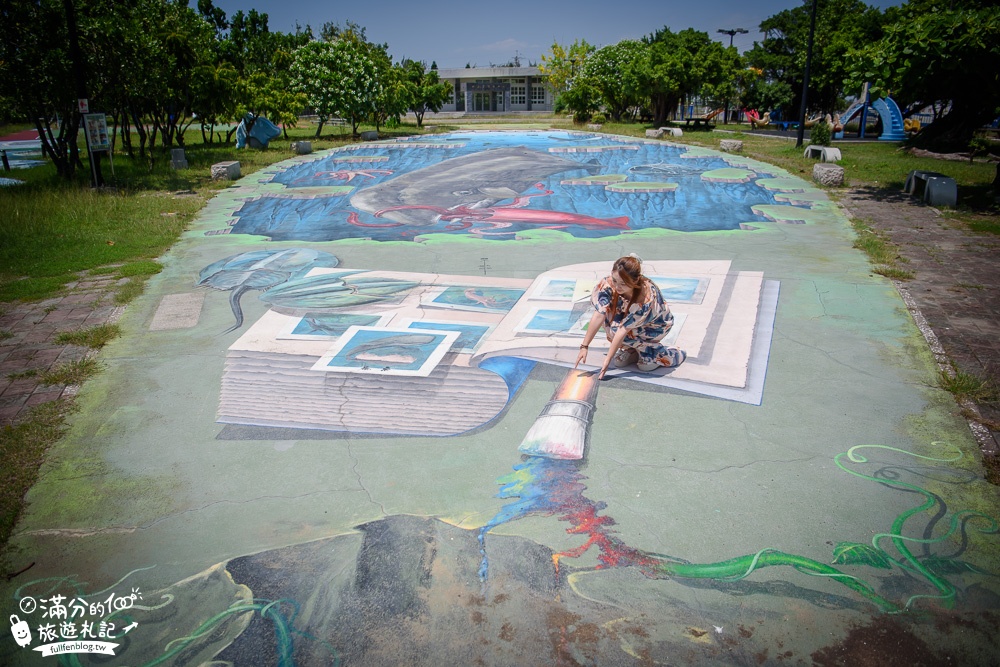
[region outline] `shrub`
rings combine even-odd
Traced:
[[[831,144],[832,134],[830,126],[824,120],[820,120],[811,128],[810,137],[810,144],[820,146],[830,146]]]
[[[607,122],[606,116],[602,113],[596,113],[592,119],[592,123],[603,124]]]

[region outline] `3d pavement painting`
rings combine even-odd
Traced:
[[[20,583],[13,594],[33,630],[73,601],[129,665],[154,664],[836,664],[866,637],[907,643],[906,651],[941,651],[976,663],[992,651],[990,634],[998,622],[993,507],[974,500],[975,461],[964,446],[896,437],[896,416],[870,441],[858,440],[853,418],[830,405],[805,409],[804,420],[831,418],[831,423],[798,424],[795,438],[818,440],[815,450],[800,442],[779,457],[803,464],[764,475],[778,491],[742,473],[759,453],[732,453],[739,461],[716,465],[727,443],[702,443],[709,464],[671,450],[671,421],[706,418],[751,421],[806,388],[764,392],[770,366],[787,363],[774,344],[786,288],[763,257],[738,257],[741,243],[780,247],[847,222],[823,193],[776,167],[701,148],[575,132],[458,132],[355,145],[290,160],[245,179],[214,199],[186,241],[203,261],[192,274],[189,256],[150,309],[148,335],[178,342],[195,333],[226,362],[214,379],[216,415],[193,428],[212,433],[198,448],[274,443],[272,455],[337,441],[349,450],[329,460],[347,476],[430,457],[394,483],[422,490],[359,512],[341,508],[339,524],[303,526],[299,538],[248,527],[242,552],[153,590],[140,589],[157,565],[137,562],[101,587],[70,573]],[[669,341],[689,352],[685,364],[653,374],[614,369],[599,390],[593,381],[574,400],[586,408],[566,417],[552,407],[566,387],[595,369],[571,370],[589,318],[590,291],[622,250],[642,254],[644,272],[660,286],[677,319]],[[539,456],[545,441],[584,438],[585,456],[578,461]],[[725,484],[750,484],[754,491],[698,491],[682,474],[714,472]],[[482,270],[439,272],[439,256],[474,258]],[[886,401],[883,386],[851,387],[860,403]],[[106,656],[67,653],[59,664],[105,664]],[[179,318],[171,312],[204,302],[212,317]],[[44,546],[49,534],[36,522],[20,538]],[[886,618],[938,624],[921,636]],[[724,238],[692,259],[690,239]],[[524,248],[506,275],[490,266]],[[719,524],[720,504],[741,515],[737,523]],[[589,361],[598,364],[608,343],[598,335]],[[822,356],[835,368],[857,349]],[[460,484],[456,461],[477,461]],[[824,519],[848,511],[857,526]],[[621,438],[661,443],[631,449]],[[332,496],[342,506],[358,502],[348,493]],[[631,478],[646,491],[623,493]],[[450,497],[439,508],[425,497]]]

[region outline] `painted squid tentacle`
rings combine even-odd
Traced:
[[[889,537],[907,564],[904,569],[921,574],[940,592],[940,596],[913,596],[907,602],[904,608],[908,608],[914,600],[925,597],[931,597],[945,601],[950,606],[956,596],[954,586],[925,567],[907,548],[906,541],[921,542],[913,538],[907,538],[902,535],[904,525],[909,518],[932,508],[938,501],[933,495],[918,486],[897,480],[881,479],[852,470],[843,465],[842,460],[845,456],[852,462],[864,464],[868,460],[860,454],[855,454],[856,450],[867,448],[880,449],[906,454],[921,459],[942,462],[949,462],[961,459],[962,453],[956,449],[956,455],[950,458],[940,458],[917,454],[897,448],[881,445],[859,445],[849,449],[848,452],[839,454],[834,458],[836,465],[846,472],[860,478],[911,490],[925,496],[925,502],[900,514],[893,522],[891,532],[876,535],[871,542],[875,548],[880,549],[878,542],[885,537]],[[947,444],[936,440],[932,445],[942,445]]]
[[[884,611],[899,611],[897,605],[879,595],[867,584],[856,577],[844,573],[829,565],[801,556],[785,553],[774,549],[766,548],[754,554],[708,564],[689,564],[673,562],[660,562],[652,567],[649,576],[660,575],[699,579],[740,580],[756,569],[773,566],[790,566],[805,574],[831,577],[836,579],[845,586],[859,593]]]

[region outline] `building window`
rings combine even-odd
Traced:
[[[531,93],[531,97],[532,105],[544,105],[546,102],[546,91],[543,85],[537,84],[532,86]]]
[[[511,86],[510,92],[511,105],[526,105],[526,87],[522,84],[516,84]]]

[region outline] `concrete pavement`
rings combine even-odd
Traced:
[[[987,664],[996,651],[997,593],[996,493],[982,479],[977,445],[948,395],[937,389],[934,360],[890,282],[871,274],[842,214],[808,183],[745,158],[654,142],[558,132],[467,133],[304,156],[245,178],[213,201],[121,322],[125,335],[105,349],[106,370],[78,395],[82,409],[33,492],[14,544],[34,567],[5,587],[8,613],[25,617],[35,646],[67,640],[57,622],[42,643],[56,596],[86,601],[73,626],[91,620],[93,638],[119,644],[112,664],[197,664],[214,659],[239,664],[858,664],[861,657],[887,664]],[[672,284],[674,312],[687,316],[676,343],[695,352],[684,366],[652,383],[620,371],[601,384],[582,462],[520,456],[518,446],[565,374],[566,354],[575,355],[573,305],[591,273],[633,251]],[[393,347],[367,368],[350,365],[363,351],[346,343],[380,328],[393,333]],[[462,349],[413,322],[484,331]],[[4,655],[24,664],[57,660],[7,642]],[[429,435],[461,417],[474,423],[455,434]],[[419,375],[397,366],[409,354],[423,361]],[[569,280],[569,299],[550,290]],[[81,664],[105,660],[86,652]]]

